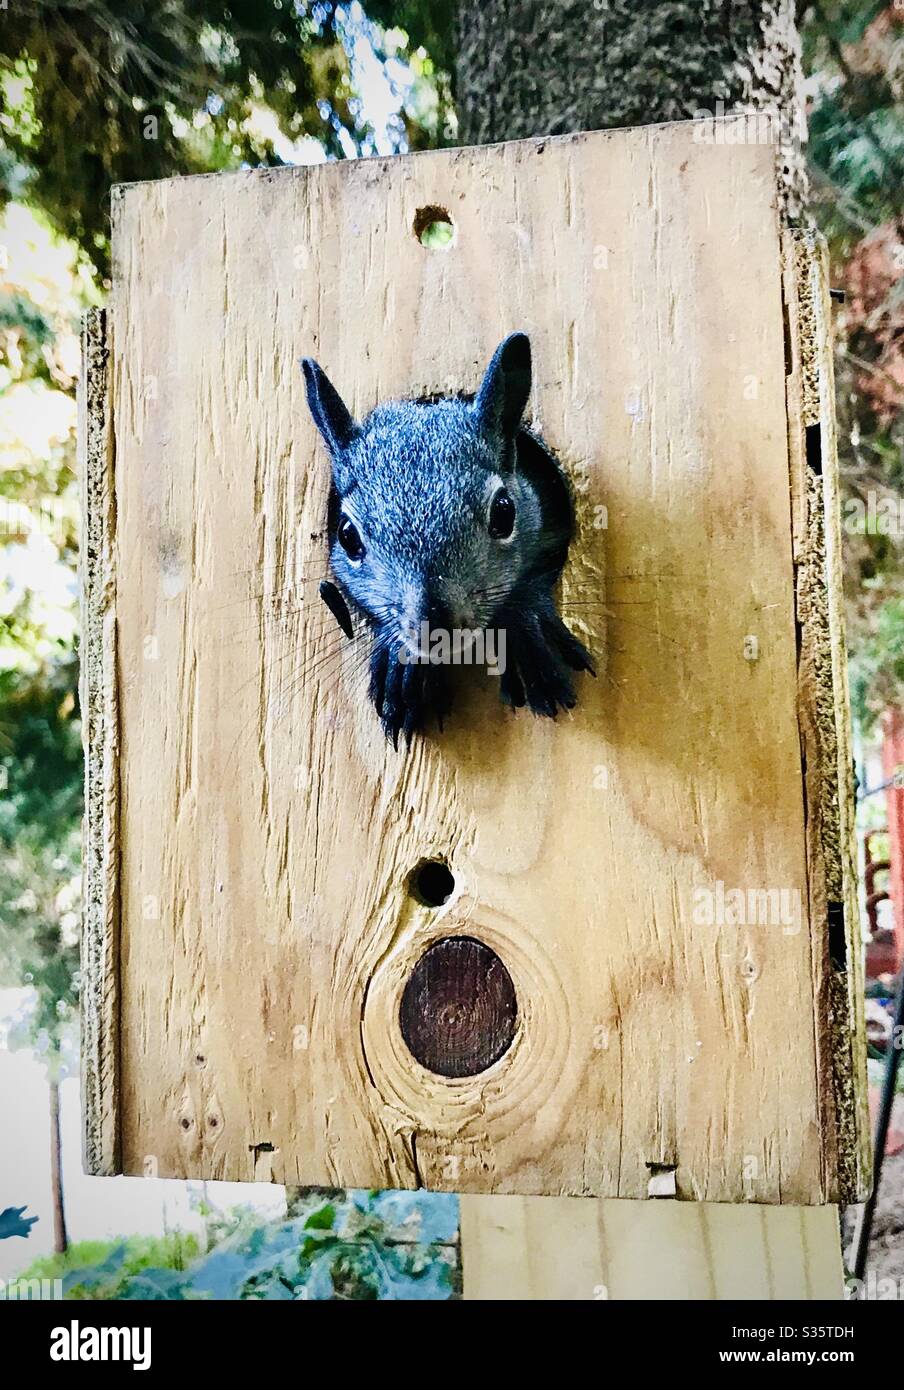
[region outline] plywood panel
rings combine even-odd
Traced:
[[[115,499],[114,492],[111,371],[108,314],[96,308],[86,315],[83,334],[78,443],[82,525],[80,558],[81,631],[80,654],[80,706],[85,749],[85,815],[83,827],[83,923],[81,957],[80,1024],[82,1044],[81,1088],[85,1125],[83,1151],[86,1171],[102,1177],[120,1172],[119,1137],[120,1101],[119,1072],[119,727],[116,631]]]
[[[816,1000],[828,926],[810,915],[800,725],[781,243],[769,147],[706,143],[690,124],[364,162],[133,185],[116,195],[113,333],[120,802],[120,1084],[115,1104],[124,1171],[310,1183],[646,1197],[652,1165],[673,1167],[679,1197],[725,1201],[819,1203],[839,1194],[838,1115],[819,1100],[837,1057]],[[297,357],[315,355],[359,414],[386,397],[475,388],[493,347],[515,327],[530,333],[536,366],[530,413],[577,489],[579,533],[562,584],[562,613],[600,659],[600,679],[581,683],[578,709],[555,724],[502,710],[491,681],[470,691],[447,728],[395,753],[364,698],[364,644],[345,649],[315,593],[324,574],[327,462],[307,412]],[[476,935],[500,954],[514,980],[519,1008],[515,1043],[480,1077],[444,1080],[416,1064],[398,1031],[399,996],[414,964],[431,941],[448,934]],[[408,894],[409,872],[426,855],[448,859],[458,886],[443,909],[425,909]],[[419,208],[447,208],[456,232],[449,251],[426,249],[412,232]],[[730,893],[741,891],[748,920],[733,922]]]

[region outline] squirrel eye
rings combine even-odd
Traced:
[[[343,515],[340,520],[337,530],[337,539],[350,560],[359,561],[363,559],[366,553],[366,549],[355,525],[348,517]]]
[[[489,533],[492,538],[498,540],[504,540],[510,538],[513,532],[515,523],[515,504],[509,494],[504,487],[498,490],[493,498],[490,508],[488,522]]]

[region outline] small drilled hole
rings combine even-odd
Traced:
[[[435,206],[429,206],[417,210],[413,226],[414,234],[423,246],[436,250],[448,250],[454,241],[455,231],[450,215],[445,209]]]
[[[411,875],[409,887],[411,893],[423,906],[438,907],[443,905],[450,899],[455,887],[454,875],[446,864],[437,860],[428,860],[418,865]]]

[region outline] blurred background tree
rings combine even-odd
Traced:
[[[810,9],[811,23],[804,28],[804,54],[810,77],[809,152],[813,195],[812,212],[829,242],[834,283],[847,289],[847,301],[837,315],[836,394],[842,479],[846,497],[846,585],[854,710],[861,730],[867,730],[887,706],[900,703],[904,686],[904,590],[902,586],[902,539],[904,535],[904,106],[904,5],[823,0]]]
[[[64,1063],[67,1021],[77,997],[76,918],[81,781],[75,660],[75,561],[74,408],[78,315],[103,297],[109,271],[109,190],[112,183],[221,169],[313,161],[680,118],[742,105],[780,107],[790,130],[805,109],[810,138],[802,153],[783,144],[785,193],[793,211],[810,189],[811,209],[830,242],[834,284],[847,289],[847,303],[836,312],[839,440],[846,498],[864,505],[847,526],[847,579],[855,709],[863,728],[904,689],[904,590],[900,549],[904,527],[904,3],[844,0],[794,5],[791,0],[519,0],[376,0],[342,5],[301,0],[166,0],[18,0],[0,13],[0,504],[3,508],[0,612],[0,970],[4,979],[30,985],[34,1000],[27,1033],[46,1049],[52,1080]],[[869,497],[885,497],[898,507],[897,529],[870,520]]]
[[[11,1042],[31,1045],[45,1060],[48,1071],[55,1249],[66,1249],[66,1229],[60,1168],[59,1082],[75,1066],[80,866],[81,754],[76,685],[76,503],[74,483],[74,389],[78,366],[77,316],[90,297],[88,276],[78,274],[79,253],[56,235],[44,219],[12,203],[5,208],[0,236],[4,267],[0,274],[0,537],[3,559],[0,599],[0,985],[26,985],[30,1001],[11,1034]]]
[[[0,56],[6,112],[2,123],[4,147],[0,172],[7,195],[40,205],[61,233],[78,244],[102,273],[107,270],[109,188],[115,183],[231,168],[398,151],[434,144],[442,137],[449,104],[448,82],[422,47],[412,49],[406,33],[387,15],[387,28],[372,24],[359,6],[285,0],[168,0],[18,0],[0,15]],[[362,107],[361,82],[376,63],[396,100],[381,131]]]

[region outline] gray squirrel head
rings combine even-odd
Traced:
[[[311,358],[303,361],[309,407],[332,460],[334,492],[331,563],[339,584],[375,625],[415,650],[424,620],[432,627],[484,628],[534,563],[542,545],[542,514],[536,491],[517,469],[516,440],[531,387],[531,348],[526,334],[514,333],[498,346],[474,400],[446,399],[431,403],[396,401],[378,406],[358,424],[321,368]]]

